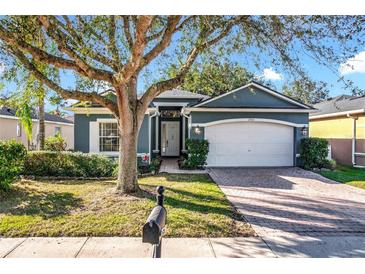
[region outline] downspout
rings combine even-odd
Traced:
[[[352,128],[352,149],[351,153],[352,159],[352,165],[355,166],[356,166],[355,156],[356,154],[355,150],[356,144],[356,120],[359,118],[349,115],[351,114],[347,114],[347,117],[353,119]]]
[[[188,119],[188,138],[190,139],[191,122],[191,118],[190,114],[189,116],[185,114],[185,107],[183,107],[181,112],[183,116],[184,117]],[[183,150],[186,151],[185,146],[185,137],[184,135],[183,142]],[[184,125],[185,127],[185,124]]]

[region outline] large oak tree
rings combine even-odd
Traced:
[[[261,60],[264,51],[270,58],[269,63],[281,67],[298,80],[306,74],[298,57],[298,45],[320,63],[327,65],[339,64],[356,53],[361,43],[352,44],[347,42],[356,39],[358,32],[362,31],[362,18],[354,17],[288,16],[109,16],[35,16],[24,17],[9,16],[0,18],[0,29],[1,49],[10,53],[40,82],[56,92],[63,98],[97,103],[109,109],[118,121],[120,133],[120,165],[117,188],[126,193],[138,191],[136,160],[137,136],[146,111],[151,101],[159,94],[182,84],[189,70],[197,59],[201,61],[207,56],[219,58],[232,53],[237,53],[255,63]],[[73,72],[78,78],[93,84],[102,83],[113,88],[116,92],[117,98],[116,102],[100,95],[80,88],[66,88],[54,81],[41,71],[40,64],[61,71]],[[27,30],[38,28],[46,43],[41,47],[29,42]],[[147,79],[142,97],[137,96],[137,85],[143,76]],[[168,76],[168,69],[172,64],[177,68],[172,78]],[[325,43],[328,39],[338,41],[335,47],[333,43]],[[253,47],[258,50],[252,52],[248,50]]]

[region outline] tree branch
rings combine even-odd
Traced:
[[[120,57],[117,45],[116,36],[117,36],[116,25],[116,20],[115,16],[110,16],[109,23],[109,29],[108,33],[109,39],[109,43],[108,47],[114,59],[118,65],[117,66],[117,71],[121,64]]]
[[[123,67],[120,73],[119,73],[114,77],[119,85],[122,84],[126,84],[139,68],[147,40],[146,39],[146,34],[152,22],[153,16],[139,16],[136,23],[136,35],[135,41],[131,50],[131,56],[128,62]]]
[[[95,68],[90,65],[72,49],[68,46],[66,42],[68,38],[61,34],[58,28],[58,24],[50,21],[48,16],[39,16],[39,20],[45,29],[47,33],[57,44],[60,51],[69,56],[74,60],[76,65],[89,77],[96,80],[102,80],[111,83],[113,82],[112,73],[107,71]]]
[[[171,42],[172,36],[175,31],[176,31],[176,27],[180,20],[181,16],[169,16],[168,18],[168,22],[166,27],[162,38],[159,43],[144,56],[142,60],[140,66],[139,70],[148,64],[165,49],[168,47]]]
[[[133,40],[130,30],[129,17],[130,16],[122,16],[123,20],[123,23],[124,33],[126,37],[129,48],[132,49],[134,43]]]
[[[85,50],[85,54],[90,56],[91,58],[104,65],[108,66],[112,69],[117,70],[116,62],[112,62],[115,61],[111,59],[106,56],[100,52],[96,53],[93,49],[86,45],[82,37],[75,29],[73,26],[71,21],[68,16],[64,15],[63,17],[66,23],[67,24],[65,24],[59,20],[55,19],[59,25],[64,31],[68,33],[69,37],[73,37],[76,42],[77,47],[81,48]],[[101,42],[108,48],[109,44],[110,43]]]
[[[82,101],[86,101],[95,102],[111,110],[114,115],[119,116],[117,104],[103,96],[100,95],[95,92],[89,93],[79,91],[75,90],[67,90],[63,88],[40,72],[36,67],[19,49],[12,47],[10,49],[12,54],[14,54],[23,65],[26,68],[33,74],[36,79],[56,92],[64,99],[74,99]]]
[[[201,52],[217,43],[227,35],[232,29],[236,25],[241,21],[241,17],[237,17],[227,22],[225,28],[218,34],[213,38],[208,41],[206,36],[210,34],[210,32],[201,31],[197,39],[195,47],[191,50],[188,56],[184,65],[180,69],[176,76],[167,80],[162,81],[155,83],[150,86],[139,100],[139,111],[145,111],[145,110],[153,99],[164,91],[172,89],[176,87],[182,83],[185,75],[187,74],[190,68],[193,64],[197,57]],[[199,41],[203,39],[207,41],[200,43]]]
[[[18,48],[32,55],[35,60],[39,62],[44,62],[55,66],[62,69],[70,69],[75,71],[84,76],[88,76],[73,60],[69,60],[61,57],[56,56],[38,48],[31,45],[25,42],[19,37],[15,34],[11,34],[0,25],[0,38],[6,42],[10,46]]]
[[[180,30],[188,23],[193,19],[198,16],[195,15],[191,15],[193,16],[189,16],[181,22],[179,26],[176,27],[177,32],[178,31]]]

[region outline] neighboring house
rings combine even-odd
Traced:
[[[342,95],[315,105],[313,106],[319,110],[310,115],[310,136],[325,138],[329,141],[331,157],[337,161],[338,163],[359,166],[365,166],[365,96],[354,96]]]
[[[202,95],[181,90],[172,90],[164,92],[153,100],[145,114],[138,140],[138,155],[150,158],[159,155],[163,157],[177,157],[186,151],[185,142],[187,138],[198,139],[206,139],[210,142],[207,166],[294,166],[298,164],[298,153],[300,139],[306,134],[308,125],[308,113],[315,109],[255,82],[252,82],[244,86],[219,96],[212,98]],[[119,139],[116,120],[106,108],[93,104],[88,107],[76,106],[67,109],[75,112],[75,150],[86,152],[102,153],[108,155],[117,156]],[[105,96],[109,95],[113,91],[108,91]]]
[[[14,114],[17,112],[13,109],[4,106],[0,108],[0,140],[15,140],[21,142],[28,148],[34,148],[36,145],[37,141],[36,141],[38,129],[39,124],[37,115],[35,114],[32,115],[33,126],[32,129],[32,141],[28,142],[26,134],[24,129],[18,117]],[[45,113],[45,134],[46,138],[50,136],[55,136],[58,132],[64,138],[67,144],[67,149],[74,149],[74,124],[70,121],[58,116],[47,113]]]

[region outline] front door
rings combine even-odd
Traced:
[[[161,155],[164,156],[179,156],[179,150],[180,136],[179,132],[180,130],[179,125],[180,125],[179,121],[162,121],[161,124]]]

